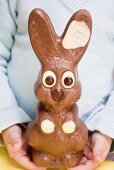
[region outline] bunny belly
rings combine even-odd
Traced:
[[[83,150],[87,142],[88,138],[88,131],[86,127],[82,121],[78,118],[77,110],[77,106],[75,105],[74,105],[69,109],[64,110],[60,113],[56,113],[47,111],[45,107],[41,105],[38,110],[37,119],[29,123],[27,130],[27,139],[28,143],[31,147],[31,157],[35,164],[39,166],[42,166],[50,168],[71,167],[75,166],[79,163],[81,159],[83,154]],[[73,121],[76,126],[74,127],[76,128],[71,131],[69,131],[73,133],[68,133],[69,124],[66,123],[70,122],[71,124],[69,125],[73,125],[72,124]],[[48,128],[48,131],[46,131],[46,128]],[[49,127],[47,126],[49,123]],[[66,125],[68,126],[66,129]]]
[[[65,134],[61,131],[57,130],[53,133],[51,134],[47,134],[43,133],[37,129],[36,123],[34,120],[29,126],[29,133],[28,135],[29,143],[32,148],[31,153],[31,157],[34,162],[36,165],[45,167],[50,168],[70,168],[76,166],[80,161],[82,159],[84,146],[86,145],[87,141],[87,129],[82,125],[84,124],[80,121],[79,125],[80,128],[77,127],[77,129],[74,133],[69,135]],[[85,129],[84,134],[84,136],[81,132],[81,131],[83,128]],[[84,137],[85,134],[85,139]],[[32,138],[31,136],[32,134]]]
[[[35,121],[30,124],[32,125],[29,125],[28,132],[27,136],[29,143],[30,146],[37,151],[43,151],[48,154],[55,157],[62,157],[64,154],[72,152],[78,153],[83,150],[83,149],[87,142],[87,130],[84,126],[82,122],[80,120],[79,126],[80,128],[77,127],[75,132],[72,134],[66,134],[62,131],[57,129],[53,132],[55,133],[47,134],[43,133],[36,125],[36,123]],[[82,128],[83,130],[84,128],[83,132],[82,134]]]

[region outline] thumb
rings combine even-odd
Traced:
[[[97,150],[98,148],[96,147],[93,152],[93,157],[96,162],[100,163],[104,160],[102,160],[102,155],[100,151],[101,150]],[[96,148],[97,148],[97,149],[96,149]]]
[[[18,126],[16,126],[13,130],[13,134],[12,132],[11,136],[10,140],[11,138],[11,143],[13,151],[15,152],[21,149],[22,143],[22,131],[20,127]]]
[[[12,126],[6,130],[5,131],[3,135],[3,136],[6,146],[7,147],[11,150],[13,150],[15,152],[19,150],[20,150],[20,149],[22,145],[22,132],[21,128],[17,125],[13,125],[15,126]]]
[[[21,149],[21,145],[22,147],[21,142],[19,139],[16,139],[12,144],[13,151],[16,152]]]
[[[97,163],[101,163],[103,160],[102,161],[103,157],[102,159],[103,155],[104,146],[102,140],[101,141],[99,137],[96,133],[96,135],[94,135],[92,143],[93,147],[93,158]]]

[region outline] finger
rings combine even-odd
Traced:
[[[100,141],[98,144],[96,141],[93,147],[93,159],[100,164],[103,160],[102,161],[103,157],[103,153],[104,151],[100,148],[102,148],[102,144]]]
[[[16,151],[17,153],[18,149],[19,151],[22,145],[21,135],[20,137],[19,134],[14,137],[16,138],[13,138],[11,142],[6,144],[7,145],[8,145],[9,150],[13,150],[15,153]]]
[[[95,169],[98,165],[97,163],[91,160],[88,160],[88,162],[87,160],[85,164],[80,164],[73,168],[69,168],[68,170],[91,170]]]
[[[105,140],[103,136],[98,134],[94,136],[93,141],[93,154],[94,160],[98,162],[99,163],[103,162],[105,159],[110,149],[110,146],[109,141]]]
[[[98,168],[99,163],[93,160],[88,160],[85,165],[85,169],[82,170],[92,170],[96,168],[97,166]]]
[[[84,147],[84,153],[83,151],[84,156],[88,157],[87,158],[91,159],[90,155],[92,154],[92,150],[90,146],[86,145],[85,149]]]
[[[44,170],[44,168],[40,167],[38,167],[32,162],[24,149],[22,149],[16,152],[13,152],[15,151],[11,149],[11,147],[6,148],[8,149],[9,156],[13,159],[20,165],[26,169],[31,170]]]
[[[22,144],[22,138],[21,140],[22,135],[22,131],[20,127],[16,125],[14,126],[13,126],[8,130],[5,132],[3,136],[5,144],[8,149],[9,150],[13,150],[14,152],[19,150],[21,148]]]
[[[45,170],[45,168],[43,167],[38,167],[31,161],[29,157],[26,153],[26,151],[22,150],[20,151],[16,153],[15,153],[14,157],[15,161],[25,168],[29,170]]]
[[[81,159],[80,164],[85,164],[87,160],[87,158],[83,156],[82,161]]]

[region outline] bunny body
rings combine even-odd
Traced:
[[[38,165],[41,165],[47,167],[72,167],[78,164],[83,154],[83,149],[87,142],[87,129],[83,123],[77,118],[77,108],[75,104],[69,108],[63,110],[59,113],[55,113],[54,111],[49,111],[44,105],[40,104],[38,111],[38,119],[30,123],[28,128],[29,132],[29,144],[36,150],[33,150],[33,158],[34,162]],[[40,126],[43,120],[49,120],[53,122],[55,126],[55,129],[53,133],[47,134],[43,133]],[[74,134],[65,134],[62,130],[62,126],[64,123],[69,121],[70,119],[76,123],[76,130],[72,133]]]
[[[81,89],[80,82],[78,77],[77,68],[78,63],[85,51],[87,47],[89,40],[91,32],[91,18],[88,12],[84,10],[80,10],[72,16],[62,36],[58,37],[55,32],[49,18],[45,12],[39,9],[32,10],[29,20],[29,32],[32,45],[35,52],[42,64],[42,68],[37,81],[35,85],[35,96],[39,99],[40,103],[38,105],[37,110],[36,119],[28,124],[27,135],[27,140],[32,149],[32,160],[39,166],[43,166],[52,168],[67,167],[73,167],[78,164],[81,159],[83,155],[83,150],[87,142],[88,138],[88,132],[86,127],[83,122],[79,119],[78,114],[78,109],[75,103],[79,100],[81,93]],[[77,42],[77,38],[79,39]]]

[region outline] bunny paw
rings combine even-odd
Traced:
[[[76,123],[74,121],[70,120],[66,122],[62,125],[62,129],[64,133],[69,134],[73,133],[75,131],[76,127]]]

